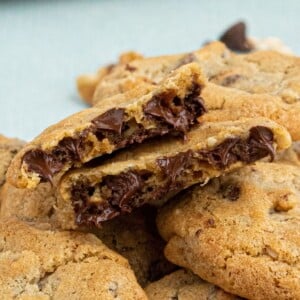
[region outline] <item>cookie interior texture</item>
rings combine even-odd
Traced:
[[[127,260],[107,248],[94,235],[63,231],[55,231],[47,229],[48,225],[39,223],[37,227],[13,219],[3,219],[0,223],[0,243],[1,247],[0,256],[1,268],[0,281],[1,299],[67,299],[71,296],[77,299],[113,299],[117,298],[126,299],[148,299],[138,284],[134,275],[128,264]]]
[[[160,205],[173,195],[195,183],[206,183],[209,178],[218,176],[244,164],[248,164],[265,157],[269,156],[273,159],[274,155],[278,142],[271,124],[265,123],[266,126],[253,126],[262,123],[258,121],[255,123],[251,120],[244,123],[244,128],[236,130],[238,123],[205,124],[187,134],[187,143],[182,143],[175,139],[145,144],[136,149],[122,153],[99,167],[88,169],[78,169],[65,176],[60,185],[60,193],[62,197],[62,205],[71,205],[72,209],[71,215],[75,213],[75,222],[79,225],[88,225],[98,226],[103,222],[123,214],[129,213],[134,209],[147,203]],[[214,146],[207,146],[206,138],[210,143],[213,139]],[[223,137],[216,138],[219,133]]]
[[[150,300],[172,300],[176,299],[189,300],[227,300],[240,299],[239,297],[228,293],[214,285],[203,280],[199,277],[195,275],[192,272],[182,269],[174,272],[157,281],[150,284],[144,289],[149,299]]]
[[[114,151],[156,136],[162,136],[166,134],[184,136],[191,126],[197,123],[197,119],[207,111],[200,96],[203,84],[199,67],[195,65],[183,66],[184,70],[173,73],[166,80],[165,87],[158,88],[148,95],[144,95],[138,99],[133,98],[129,103],[122,101],[121,106],[113,102],[107,104],[105,109],[96,108],[78,113],[56,125],[49,128],[36,139],[28,145],[17,159],[11,169],[10,182],[20,187],[33,187],[40,182],[53,181],[53,177],[57,174],[64,171],[72,166],[77,166],[94,158]],[[70,129],[70,133],[64,135],[64,132]],[[102,111],[101,115],[95,115],[98,111]],[[52,140],[48,141],[47,137],[51,136]],[[83,124],[85,117],[88,121]]]
[[[168,204],[160,212],[157,223],[160,233],[168,243],[165,249],[165,256],[174,263],[191,270],[202,278],[219,286],[227,291],[249,299],[298,299],[300,295],[300,262],[299,258],[300,240],[299,230],[300,226],[300,174],[299,167],[290,164],[258,162],[254,165],[245,167],[228,175],[212,180],[210,184],[203,188],[197,186]]]

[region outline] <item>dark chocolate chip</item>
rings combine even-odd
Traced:
[[[119,206],[122,210],[131,211],[130,202],[133,195],[137,192],[141,190],[144,181],[141,173],[132,171],[128,171],[114,176],[106,176],[103,180],[103,182],[107,188],[111,191],[110,202],[113,205]]]
[[[118,108],[120,109],[112,109],[97,117],[92,120],[92,122],[96,127],[97,130],[107,130],[115,132],[119,134],[121,134],[124,118],[125,112],[124,114],[124,109]]]
[[[237,160],[237,157],[232,153],[232,149],[238,144],[243,142],[240,138],[228,138],[220,144],[211,150],[204,150],[200,151],[200,153],[207,162],[212,165],[220,168],[224,168],[233,163]]]
[[[32,150],[26,153],[23,157],[23,161],[27,166],[29,172],[33,172],[38,174],[40,177],[42,182],[48,181],[51,182],[53,181],[53,175],[59,171],[62,167],[62,162],[58,161],[55,157],[51,155],[47,155],[44,151],[37,149],[36,150]]]
[[[77,224],[93,225],[100,226],[102,222],[112,219],[121,214],[130,213],[133,208],[143,205],[143,203],[137,203],[132,201],[137,193],[142,189],[144,182],[151,174],[149,171],[128,171],[114,176],[110,175],[103,178],[102,185],[106,188],[102,192],[102,196],[104,200],[99,203],[89,202],[89,198],[93,193],[94,188],[87,182],[77,182],[72,188],[71,195],[72,193],[72,200],[76,217]]]
[[[244,22],[239,22],[235,24],[234,24],[223,33],[219,40],[223,42],[228,48],[234,51],[244,52],[248,52],[252,50],[252,47],[246,36],[246,26]]]
[[[185,134],[191,126],[196,123],[198,117],[207,111],[206,110],[203,101],[199,96],[200,92],[200,86],[194,86],[192,91],[185,99],[181,100],[178,97],[169,95],[164,93],[159,95],[154,96],[144,107],[144,113],[149,116],[158,119],[158,120],[171,126],[176,130]]]
[[[249,136],[246,141],[239,138],[229,138],[224,141],[213,149],[209,150],[203,150],[199,151],[199,153],[205,161],[214,166],[220,168],[225,168],[237,161],[240,161],[248,163],[253,162],[260,159],[270,155],[272,161],[274,159],[275,151],[273,145],[273,133],[269,128],[262,126],[251,127]]]
[[[53,155],[63,163],[69,162],[70,160],[79,161],[81,160],[81,155],[83,152],[83,146],[81,138],[75,139],[71,137],[67,137],[60,141],[53,151]]]
[[[175,156],[171,157],[166,157],[158,158],[156,161],[157,165],[159,166],[162,171],[164,176],[169,179],[168,180],[168,186],[169,190],[176,188],[175,184],[177,183],[177,179],[182,173],[191,164],[192,154],[193,153],[190,149],[189,151],[180,153]]]
[[[252,162],[256,160],[264,157],[268,155],[270,155],[272,161],[274,160],[275,154],[275,150],[273,144],[274,138],[273,133],[269,128],[262,126],[257,126],[252,128],[251,127],[249,139],[250,149],[250,161]]]

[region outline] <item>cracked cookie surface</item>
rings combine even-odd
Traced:
[[[0,293],[2,299],[68,299],[71,294],[73,299],[147,299],[143,291],[137,283],[135,277],[128,264],[127,260],[107,248],[94,235],[79,233],[48,230],[46,224],[39,224],[39,228],[30,226],[17,220],[3,219],[0,223]]]
[[[195,187],[162,209],[157,220],[158,228],[162,236],[168,243],[165,249],[165,256],[174,263],[191,270],[202,278],[221,287],[227,291],[249,299],[300,299],[300,168],[291,164],[258,162],[254,165],[248,166],[230,174],[211,181],[206,187]]]
[[[172,300],[176,299],[185,300],[229,300],[240,299],[240,298],[231,294],[227,293],[218,287],[203,280],[189,271],[182,269],[170,274],[164,277],[160,280],[152,283],[148,285],[145,289],[145,291],[149,299],[150,300]]]

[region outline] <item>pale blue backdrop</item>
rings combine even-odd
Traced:
[[[240,19],[247,21],[250,35],[259,37],[278,36],[297,53],[300,53],[300,44],[298,40],[300,35],[300,0],[277,1],[273,0],[244,0],[208,0],[204,1],[182,0],[154,0],[150,1],[118,0],[95,1],[97,0],[73,1],[69,0],[53,1],[12,0],[10,1],[0,1],[0,99],[1,105],[0,132],[10,136],[15,136],[29,140],[49,125],[85,107],[76,94],[74,78],[79,74],[86,72],[93,72],[103,64],[115,61],[120,52],[132,49],[148,55],[155,55],[188,51],[198,48],[203,42],[217,37],[225,27]]]

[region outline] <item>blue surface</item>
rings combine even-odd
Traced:
[[[115,61],[120,52],[133,49],[147,55],[155,55],[188,51],[199,48],[203,42],[218,37],[225,27],[241,19],[247,21],[250,35],[258,37],[276,36],[280,38],[296,53],[300,53],[300,44],[298,40],[300,29],[299,13],[300,9],[300,0],[274,1],[209,0],[203,1],[162,0],[140,1],[127,0],[113,1],[66,1],[0,1],[0,99],[1,103],[0,132],[10,136],[16,136],[28,140],[34,137],[46,127],[71,114],[86,107],[76,94],[75,77],[82,73],[95,72],[100,65]]]

